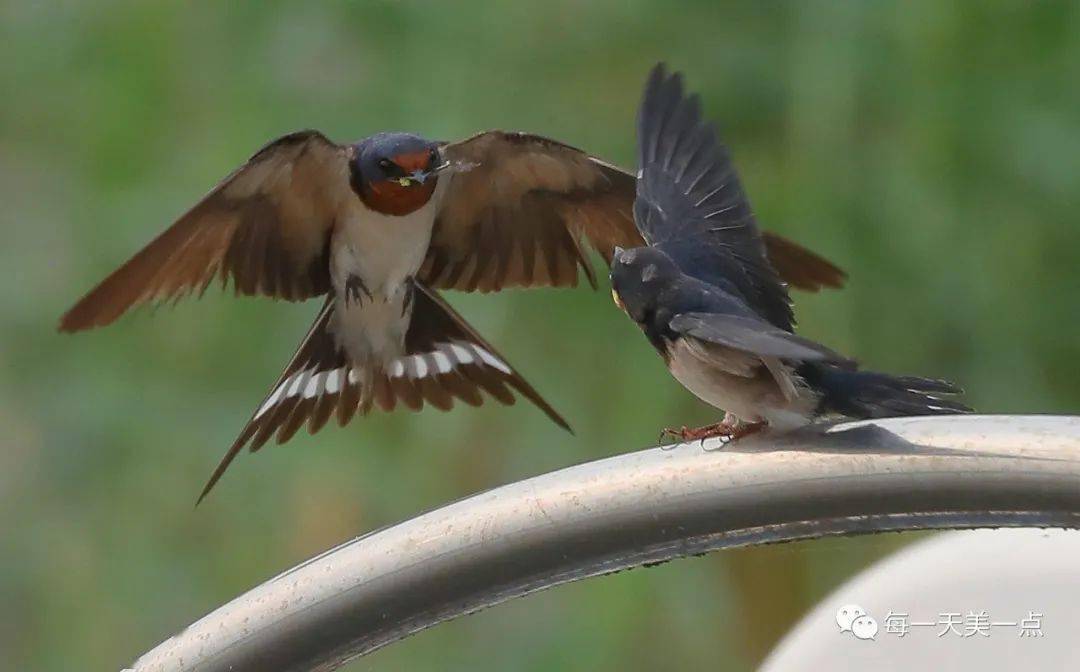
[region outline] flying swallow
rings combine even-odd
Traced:
[[[305,421],[313,434],[334,414],[341,425],[376,406],[386,411],[401,403],[415,410],[427,403],[445,411],[456,399],[478,406],[483,391],[504,403],[514,403],[513,391],[531,400],[562,428],[568,425],[504,359],[440,298],[437,289],[489,292],[511,287],[577,285],[579,270],[596,286],[586,247],[593,247],[609,265],[614,247],[644,244],[632,220],[635,176],[565,144],[526,133],[488,131],[451,144],[404,133],[380,133],[348,145],[336,144],[315,130],[289,134],[263,147],[171,226],[83,297],[61,320],[60,331],[72,332],[110,324],[133,306],[174,301],[192,293],[201,295],[216,278],[240,295],[260,295],[295,301],[326,295],[324,306],[301,346],[212,475],[203,497],[246,444],[254,452],[272,437],[284,443]],[[845,274],[823,258],[782,237],[767,234],[765,243],[779,272],[791,285],[812,291],[841,285]]]
[[[664,430],[685,440],[716,436],[736,438],[768,426],[789,430],[830,414],[860,418],[971,412],[967,406],[939,396],[961,392],[949,381],[863,371],[851,360],[822,345],[794,334],[793,306],[783,281],[770,261],[749,204],[726,149],[719,142],[713,127],[702,119],[698,97],[685,97],[681,77],[658,65],[649,77],[638,118],[639,177],[633,215],[647,246],[615,251],[610,275],[616,304],[634,320],[664,359],[672,375],[695,396],[726,413],[722,422],[696,429]]]

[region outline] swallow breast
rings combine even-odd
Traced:
[[[374,359],[381,364],[387,363],[403,354],[405,337],[411,316],[407,299],[410,288],[409,280],[418,270],[426,255],[430,241],[438,199],[433,197],[423,206],[406,215],[399,216],[383,214],[367,207],[357,198],[335,230],[331,243],[331,280],[336,295],[338,323],[334,332],[339,343],[354,362],[359,363]],[[352,275],[357,275],[370,295],[365,294],[357,300],[347,299],[346,285]]]

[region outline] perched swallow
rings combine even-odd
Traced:
[[[455,143],[436,142],[407,133],[380,133],[344,147],[311,130],[291,134],[267,144],[164,232],[83,297],[61,320],[60,330],[71,332],[109,324],[135,305],[173,301],[204,290],[216,277],[242,295],[261,295],[293,301],[328,295],[314,326],[211,477],[203,497],[245,444],[254,452],[272,436],[284,443],[305,421],[313,434],[335,413],[340,425],[376,406],[388,411],[400,402],[416,411],[426,402],[445,411],[456,398],[474,406],[483,402],[482,391],[505,403],[514,403],[512,390],[528,398],[561,427],[568,425],[504,359],[437,295],[437,288],[487,292],[521,286],[575,286],[580,269],[596,287],[585,244],[595,248],[608,264],[615,246],[643,245],[632,216],[635,177],[563,143],[529,134],[489,131]],[[841,286],[845,275],[828,261],[779,236],[767,236],[766,244],[781,275],[793,285],[809,290]]]
[[[664,430],[685,440],[715,436],[735,438],[769,425],[778,429],[796,428],[828,414],[860,418],[970,412],[968,406],[936,396],[961,392],[949,381],[860,371],[854,362],[822,345],[795,334],[792,307],[788,292],[770,261],[749,204],[729,156],[710,124],[702,120],[698,97],[684,97],[681,75],[671,75],[659,64],[649,77],[638,118],[639,177],[633,215],[647,246],[615,252],[610,276],[616,303],[639,325],[678,381],[701,400],[726,412],[724,421],[698,429]]]

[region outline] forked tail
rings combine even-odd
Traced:
[[[819,410],[822,414],[835,413],[854,418],[877,418],[901,416],[971,413],[973,409],[948,396],[962,394],[962,389],[946,380],[910,376],[898,376],[870,371],[862,371],[826,363],[812,362],[803,365],[798,372],[808,384],[822,394]]]
[[[306,423],[310,434],[319,431],[332,416],[342,425],[377,408],[387,412],[400,405],[419,411],[426,404],[447,411],[458,401],[477,407],[489,396],[504,404],[514,404],[517,395],[527,398],[561,427],[570,430],[566,422],[508,362],[435,292],[416,282],[413,311],[402,356],[381,365],[351,363],[333,336],[335,301],[329,297],[298,350],[216,468],[198,499],[202,501],[245,445],[254,453],[272,438],[279,444],[288,440]]]

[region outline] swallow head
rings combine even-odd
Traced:
[[[675,263],[665,252],[653,247],[642,247],[626,250],[616,247],[613,256],[610,276],[613,296],[617,306],[625,312],[636,322],[641,323],[646,321],[648,315],[654,311],[659,297],[682,274]]]
[[[379,133],[351,146],[350,183],[353,190],[368,208],[384,214],[404,216],[426,205],[434,192],[439,173],[445,166],[438,143],[411,134],[401,133]]]

